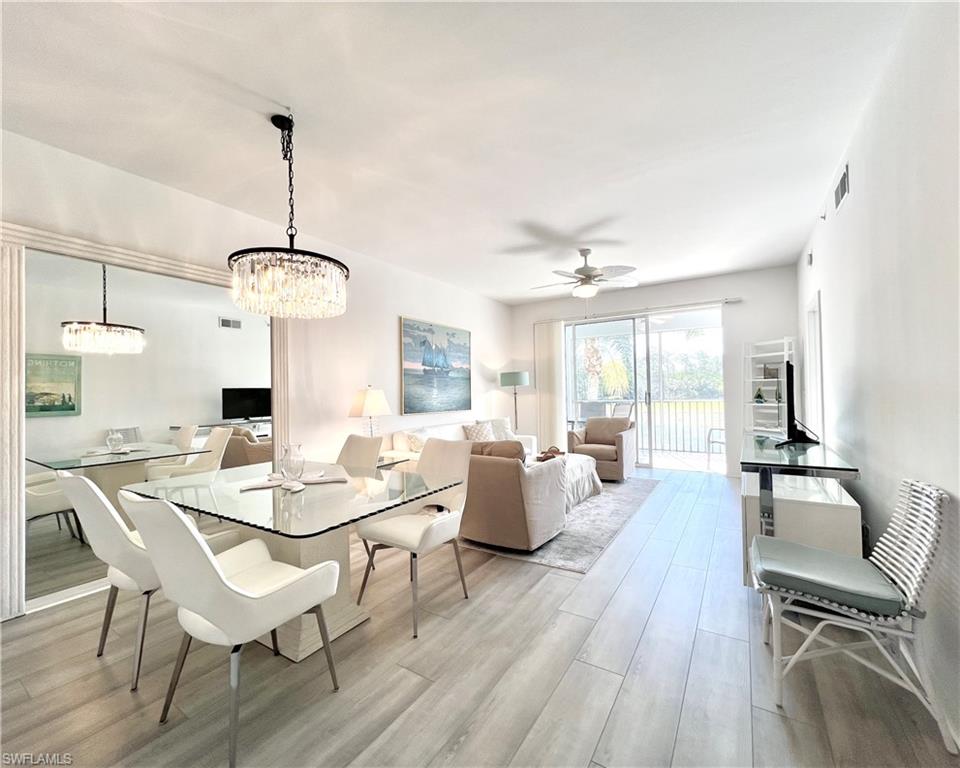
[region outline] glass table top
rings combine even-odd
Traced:
[[[72,454],[48,457],[27,456],[27,461],[55,470],[70,470],[99,467],[164,458],[170,458],[208,453],[206,448],[183,450],[172,444],[162,443],[139,442],[126,445],[120,452],[112,453],[104,446],[85,450],[81,449]]]
[[[342,482],[308,485],[303,491],[292,492],[279,488],[244,490],[250,486],[265,480],[272,467],[269,462],[221,470],[213,474],[190,476],[131,484],[123,488],[145,497],[165,499],[182,508],[203,513],[291,538],[305,538],[322,534],[411,502],[425,499],[461,485],[463,481],[440,477],[427,478],[415,472],[398,469],[363,470],[336,465],[307,462],[303,476],[323,470],[324,478],[336,478]]]
[[[746,471],[757,471],[762,467],[769,467],[775,472],[779,470],[788,470],[793,474],[827,472],[853,477],[858,476],[860,470],[843,459],[829,448],[823,445],[800,444],[775,447],[778,440],[774,438],[751,435],[744,435],[741,457],[741,470]]]

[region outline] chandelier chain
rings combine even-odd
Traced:
[[[107,274],[106,265],[102,263],[102,307],[103,323],[107,324]]]
[[[281,146],[283,159],[287,161],[288,165],[288,190],[289,196],[288,200],[289,210],[288,226],[286,232],[290,240],[290,247],[294,248],[294,239],[297,233],[297,229],[294,223],[295,216],[294,185],[293,144],[293,115],[289,114],[289,128],[286,128],[281,131]]]

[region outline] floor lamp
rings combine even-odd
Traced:
[[[513,386],[514,404],[514,415],[513,430],[518,429],[518,423],[517,386],[529,386],[529,372],[525,371],[500,372],[500,386],[504,387]]]

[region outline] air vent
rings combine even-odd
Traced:
[[[240,329],[242,325],[240,320],[232,319],[223,317],[219,317],[219,327],[223,328]]]
[[[842,202],[849,194],[849,166],[845,164],[843,172],[835,189],[834,195],[835,201],[835,209],[839,209]]]

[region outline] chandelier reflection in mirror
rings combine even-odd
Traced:
[[[106,265],[102,264],[102,322],[92,321],[65,321],[61,323],[63,347],[69,351],[93,354],[142,354],[145,344],[145,330],[138,327],[107,322],[107,288]]]
[[[295,247],[296,228],[294,222],[293,115],[273,115],[270,122],[281,131],[282,158],[288,163],[289,218],[286,233],[289,239],[289,247],[255,247],[237,251],[228,256],[228,264],[232,272],[232,294],[234,303],[240,308],[252,313],[280,318],[327,318],[342,315],[346,310],[346,282],[349,277],[349,270],[343,263],[331,257]]]

